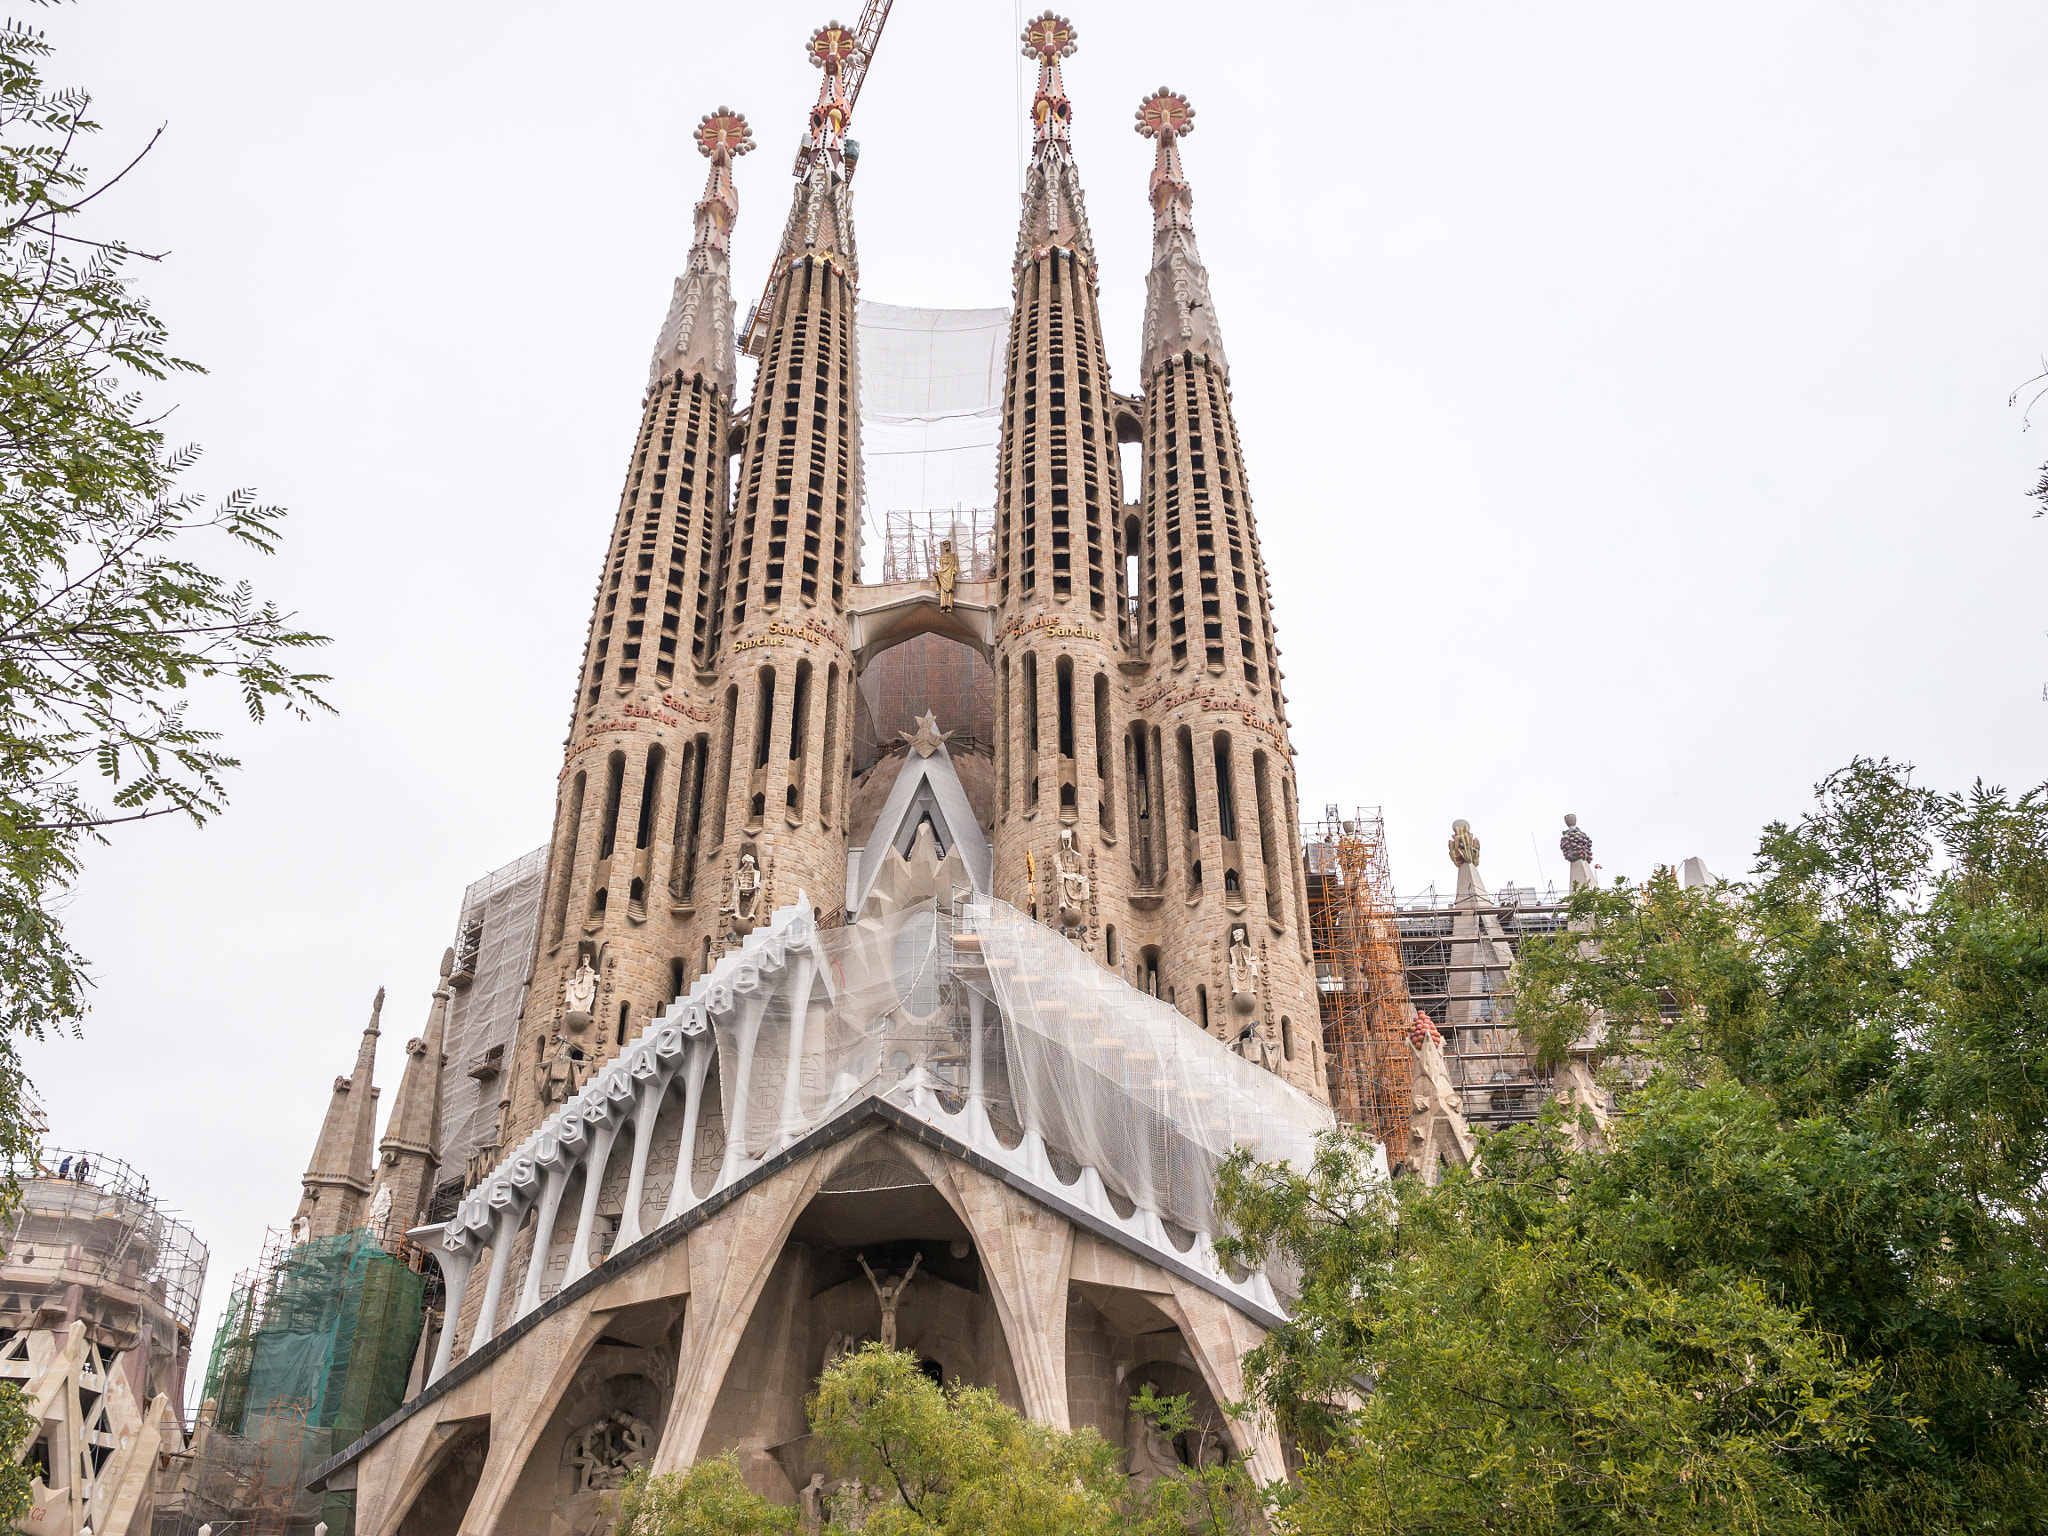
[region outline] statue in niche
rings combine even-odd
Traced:
[[[1233,1011],[1249,1016],[1255,1009],[1261,962],[1250,946],[1247,926],[1234,923],[1230,929],[1230,941],[1228,953],[1228,970]]]
[[[1480,844],[1466,820],[1460,819],[1453,822],[1453,833],[1448,845],[1451,861],[1457,866],[1477,866],[1480,860]]]
[[[290,1239],[292,1246],[298,1246],[310,1241],[311,1233],[310,1215],[303,1214],[296,1215],[291,1224]]]
[[[654,1436],[651,1427],[622,1410],[599,1419],[579,1432],[572,1443],[571,1460],[577,1471],[577,1493],[611,1491],[623,1485],[631,1473],[651,1460]]]
[[[903,1292],[911,1281],[922,1259],[920,1251],[914,1257],[909,1269],[904,1275],[885,1284],[877,1278],[862,1254],[857,1259],[875,1291],[881,1308],[879,1339],[884,1348],[894,1350],[897,1346],[897,1312]]]
[[[1085,925],[1091,886],[1083,867],[1072,829],[1061,831],[1055,859],[1057,878],[1059,923],[1064,928],[1077,928]]]
[[[948,539],[941,542],[936,578],[941,611],[949,612],[953,609],[955,588],[958,579],[959,561],[954,551],[952,541]]]
[[[1128,1470],[1132,1491],[1141,1494],[1163,1478],[1179,1474],[1182,1466],[1170,1440],[1156,1424],[1133,1405],[1128,1417]]]
[[[380,1184],[369,1208],[367,1224],[375,1235],[381,1240],[385,1237],[385,1229],[393,1207],[393,1197],[389,1186]]]
[[[564,997],[565,1009],[564,1025],[573,1032],[579,1032],[589,1025],[595,1005],[598,987],[598,977],[586,954],[578,968],[565,985]]]
[[[804,1529],[809,1532],[817,1532],[822,1528],[825,1518],[826,1475],[822,1472],[815,1472],[799,1495]]]
[[[544,1103],[559,1103],[581,1090],[591,1076],[595,1063],[580,1045],[558,1034],[554,1039],[553,1048],[544,1055],[537,1069],[537,1086]]]
[[[730,899],[720,910],[721,915],[729,918],[729,931],[742,938],[757,925],[762,878],[753,852],[744,852],[730,882]]]

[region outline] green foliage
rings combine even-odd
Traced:
[[[823,1375],[809,1405],[811,1426],[837,1470],[883,1500],[877,1508],[847,1512],[868,1536],[1085,1536],[1118,1530],[1125,1487],[1120,1452],[1091,1431],[1065,1432],[1026,1419],[988,1390],[954,1384],[943,1389],[921,1374],[915,1356],[871,1345],[842,1357]]]
[[[914,1355],[871,1344],[839,1358],[826,1370],[808,1404],[811,1429],[842,1482],[828,1502],[823,1536],[1103,1536],[1247,1536],[1258,1528],[1260,1495],[1239,1461],[1184,1472],[1134,1494],[1122,1470],[1123,1453],[1090,1430],[1070,1432],[1031,1422],[987,1389],[931,1383]],[[778,1536],[798,1529],[798,1516],[747,1489],[737,1460],[728,1454],[661,1477],[636,1476],[623,1492],[617,1536]],[[1147,1387],[1132,1400],[1168,1436],[1189,1432],[1196,1423],[1185,1398],[1161,1397]]]
[[[251,591],[196,564],[192,546],[207,535],[245,552],[273,553],[283,512],[238,489],[213,506],[177,486],[198,450],[170,445],[140,390],[199,368],[171,352],[166,330],[130,281],[134,261],[156,259],[84,232],[98,199],[136,165],[97,183],[77,155],[96,130],[84,92],[47,87],[40,73],[50,50],[42,35],[12,20],[0,26],[0,1077],[16,1082],[12,1041],[82,1017],[88,981],[53,908],[78,866],[80,841],[115,823],[178,812],[201,824],[225,805],[224,774],[238,765],[187,712],[202,690],[228,689],[253,719],[326,707],[315,691],[325,676],[295,669],[295,654],[323,643]],[[19,1151],[19,1122],[0,1114],[0,1152]],[[103,786],[103,804],[86,793],[93,778]]]
[[[11,1455],[16,1448],[24,1446],[36,1433],[39,1424],[31,1415],[19,1384],[0,1382],[0,1444],[10,1455],[0,1457],[0,1528],[15,1530],[30,1511],[31,1488],[36,1469]]]
[[[1577,1152],[1554,1121],[1485,1139],[1479,1167],[1438,1187],[1375,1188],[1339,1138],[1305,1172],[1230,1164],[1219,1193],[1244,1253],[1286,1253],[1304,1268],[1303,1304],[1251,1362],[1254,1388],[1311,1451],[1303,1498],[1284,1515],[1299,1530],[1574,1530],[1618,1520],[1666,1528],[1941,1532],[2034,1530],[2048,1499],[2048,935],[2048,791],[1931,794],[1892,762],[1858,760],[1823,783],[1809,815],[1764,829],[1754,879],[1726,892],[1685,891],[1670,877],[1574,895],[1578,931],[1525,945],[1516,980],[1516,1016],[1538,1054],[1555,1061],[1590,1030],[1605,1030],[1607,1076],[1631,1090],[1601,1152]]]
[[[622,1490],[614,1536],[785,1536],[798,1530],[797,1512],[769,1501],[746,1487],[736,1456],[729,1454],[700,1461],[681,1471],[657,1477],[637,1472]]]

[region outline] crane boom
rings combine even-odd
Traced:
[[[856,47],[841,72],[840,88],[845,98],[849,126],[852,111],[891,10],[894,0],[867,0],[855,33]],[[759,300],[748,317],[741,347],[744,354],[758,358],[765,352],[767,324],[779,271],[772,265]],[[793,173],[798,177],[805,175],[809,160],[809,150],[804,150],[797,157]],[[845,169],[849,181],[856,167],[850,159]]]

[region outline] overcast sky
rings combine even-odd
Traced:
[[[1938,786],[2048,778],[2047,525],[2024,497],[2048,452],[2048,407],[2031,434],[2006,399],[2048,351],[2048,6],[2017,4],[1184,4],[1075,9],[1081,50],[1067,65],[1116,386],[1132,390],[1150,229],[1135,103],[1163,81],[1199,109],[1186,154],[1278,616],[1304,807],[1384,803],[1402,893],[1445,879],[1449,821],[1471,819],[1491,882],[1560,879],[1559,816],[1577,811],[1610,874],[1695,855],[1739,875],[1764,821],[1800,812],[1813,782],[1857,753],[1909,758]],[[738,286],[758,285],[787,211],[789,159],[817,82],[801,44],[826,13],[790,4],[266,4],[94,0],[32,17],[59,46],[51,77],[93,91],[109,170],[165,123],[163,142],[100,213],[102,227],[171,257],[140,275],[182,349],[212,371],[176,388],[174,434],[206,445],[194,487],[254,486],[292,509],[283,553],[256,576],[322,632],[338,717],[253,731],[219,715],[244,762],[229,817],[207,832],[152,824],[91,855],[67,916],[100,981],[86,1036],[30,1051],[54,1139],[133,1160],[214,1248],[203,1333],[270,1226],[288,1221],[334,1073],[347,1070],[374,989],[391,988],[379,1065],[387,1108],[466,883],[544,840],[583,632],[657,330],[704,176],[688,132],[714,106],[746,111],[762,148],[739,164]],[[857,216],[865,297],[914,306],[1007,304],[1020,151],[1016,7],[1001,0],[901,0],[859,106]]]

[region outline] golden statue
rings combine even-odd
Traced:
[[[940,610],[950,612],[954,606],[954,593],[959,571],[959,560],[953,549],[952,540],[942,540],[936,576]]]

